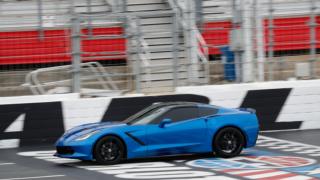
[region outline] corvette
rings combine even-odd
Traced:
[[[243,148],[253,147],[255,145],[259,131],[259,124],[254,110],[247,108],[233,109],[205,104],[186,102],[171,102],[169,103],[156,103],[144,109],[121,122],[114,122],[94,123],[82,125],[71,129],[65,132],[63,136],[56,142],[56,151],[55,156],[66,158],[95,161],[102,164],[116,164],[127,159],[186,154],[209,153],[213,152],[218,157],[228,158],[236,156],[240,154]]]

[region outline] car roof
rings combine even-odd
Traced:
[[[176,102],[157,102],[152,104],[152,106],[159,107],[168,107],[166,106],[175,107],[191,106],[207,105],[209,104],[205,104],[196,102],[178,101]]]

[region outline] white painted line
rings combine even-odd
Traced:
[[[309,154],[316,153],[320,153],[320,151],[316,149],[310,149],[312,150],[307,150],[299,152],[296,153],[303,154]]]
[[[0,149],[4,149],[17,148],[19,145],[20,139],[7,139],[5,140],[0,140]]]
[[[12,165],[16,163],[0,163],[0,166],[5,165]]]
[[[268,142],[270,143],[260,144],[257,146],[264,147],[273,146],[277,146],[281,144],[283,144],[283,142]]]
[[[304,150],[309,148],[310,147],[299,146],[301,147],[297,147],[288,149],[284,149],[281,151],[292,152],[296,151],[299,152],[304,151]]]
[[[278,171],[277,172],[273,172],[260,174],[255,175],[245,176],[244,177],[251,179],[257,179],[270,177],[271,179],[271,177],[285,174],[289,174],[288,172]]]
[[[297,175],[299,176],[287,177],[289,178],[284,178],[281,180],[310,180],[315,178],[306,176],[301,175]]]
[[[120,174],[124,173],[141,172],[150,172],[166,171],[164,172],[171,171],[188,170],[192,169],[188,167],[168,167],[166,168],[144,168],[128,169],[113,170],[97,169],[92,169],[98,171],[102,173],[109,174]]]
[[[284,145],[279,145],[271,147],[268,148],[272,149],[284,149],[294,147],[296,146],[292,144],[282,144]]]
[[[37,159],[45,159],[43,160],[49,159],[47,160],[54,159],[63,159],[65,158],[61,158],[50,155],[51,156],[36,156]]]
[[[57,164],[72,163],[81,162],[80,160],[72,159],[60,158],[62,159],[56,158],[47,158],[39,157],[35,157],[35,158],[47,161],[57,163]]]
[[[23,156],[29,156],[33,157],[38,156],[53,156],[53,154],[57,151],[53,150],[47,150],[45,151],[33,151],[21,152],[17,153],[18,155]]]
[[[301,131],[301,129],[287,129],[283,130],[264,130],[259,132],[263,132],[266,133],[275,132],[286,132],[297,131]]]
[[[1,180],[17,180],[32,179],[41,179],[46,178],[44,179],[49,178],[53,178],[62,177],[66,175],[49,175],[47,176],[41,176],[27,177],[13,178],[8,178],[0,179]]]
[[[315,157],[320,156],[320,153],[316,153],[318,154],[309,154],[310,156],[314,156]]]
[[[313,148],[317,148],[320,149],[320,146],[313,145],[301,143],[300,142],[296,142],[287,140],[274,138],[265,136],[260,136],[258,137],[263,139],[261,140],[271,140],[275,141],[288,143],[298,145],[296,146],[301,146]]]
[[[240,169],[240,170],[228,172],[224,172],[226,173],[234,175],[246,173],[254,173],[266,171],[264,170],[259,169],[261,170],[250,170]]]
[[[80,160],[74,159],[62,158],[51,156],[38,156],[34,158],[41,159],[54,162],[80,162]]]

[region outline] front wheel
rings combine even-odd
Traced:
[[[239,129],[232,127],[228,127],[222,129],[217,133],[213,142],[213,148],[217,156],[225,158],[229,158],[234,157],[240,154],[244,146],[245,140],[245,138]]]
[[[119,138],[112,136],[107,136],[102,138],[96,143],[96,144],[93,150],[93,153],[94,157],[98,163],[103,164],[110,165],[120,163],[124,158],[125,147],[121,140]]]

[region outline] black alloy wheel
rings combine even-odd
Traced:
[[[236,128],[232,127],[227,127],[222,129],[217,133],[213,143],[213,148],[217,156],[225,158],[229,158],[234,157],[240,154],[244,146],[245,140],[245,138],[240,130]]]
[[[96,143],[96,144],[93,151],[95,160],[99,163],[108,165],[120,163],[124,158],[124,145],[120,139],[116,137],[112,136],[106,136],[102,138]]]

